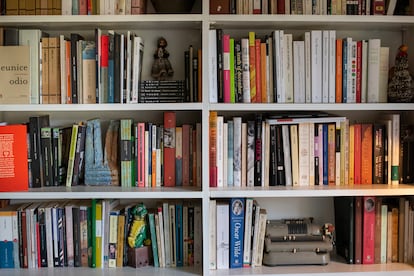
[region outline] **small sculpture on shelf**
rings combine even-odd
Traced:
[[[408,58],[408,52],[407,54],[408,47],[405,45],[400,45],[399,49],[395,59],[395,63],[394,67],[390,69],[390,72],[388,88],[388,102],[397,103],[408,103],[413,102],[414,98],[413,83],[413,79],[409,71]]]
[[[154,79],[159,80],[165,80],[173,76],[174,72],[170,62],[168,58],[169,58],[169,53],[166,49],[166,48],[168,44],[165,38],[161,37],[160,37],[157,42],[157,48],[154,54],[154,62],[152,66],[151,74]]]

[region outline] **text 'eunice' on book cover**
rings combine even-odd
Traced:
[[[0,126],[0,192],[23,191],[28,191],[28,163],[27,140],[26,125],[6,125]]]

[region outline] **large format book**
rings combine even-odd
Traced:
[[[82,57],[82,88],[83,94],[82,103],[89,104],[96,103],[96,76],[97,78],[96,71],[96,46],[95,41],[81,41]]]
[[[243,266],[243,255],[244,235],[243,237],[244,232],[245,200],[244,198],[231,198],[230,201],[230,257],[229,264],[230,268],[239,268]]]
[[[31,103],[31,87],[30,46],[0,46],[0,66],[3,68],[7,68],[7,70],[0,70],[0,81],[1,85],[0,94],[0,104],[27,104]]]
[[[0,126],[0,134],[2,146],[0,152],[0,161],[2,165],[0,172],[0,192],[13,191],[26,191],[28,188],[29,179],[28,168],[27,145],[27,130],[26,125],[8,125]]]
[[[30,50],[30,104],[38,104],[40,99],[39,97],[40,93],[39,89],[40,87],[40,78],[39,74],[40,70],[40,59],[39,55],[40,51],[40,44],[42,33],[41,29],[19,29],[19,45],[25,45],[29,46]]]
[[[354,217],[355,213],[354,206],[354,197],[335,197],[334,200],[335,224],[336,238],[336,251],[337,255],[341,256],[345,259],[347,263],[352,264],[354,263]]]
[[[216,215],[216,224],[217,226],[216,230],[217,232],[216,236],[217,240],[216,239],[217,245],[217,269],[229,269],[229,259],[230,255],[229,248],[230,239],[229,232],[229,223],[230,205],[228,201],[218,201],[216,206],[217,210]]]
[[[164,147],[164,186],[168,187],[175,186],[175,179],[176,181],[175,172],[176,174],[175,167],[175,153],[176,147],[175,134],[176,120],[176,116],[175,112],[165,112],[164,115]]]
[[[362,264],[370,264],[374,263],[375,239],[375,230],[374,232],[375,224],[375,197],[365,196],[363,198],[363,216],[362,239],[362,243],[363,247],[362,254]]]
[[[41,128],[49,126],[49,115],[42,115],[40,116],[33,116],[29,118],[29,131],[30,137],[29,141],[30,145],[30,150],[29,154],[31,162],[31,174],[32,176],[31,187],[41,187],[41,183],[43,183],[42,178],[43,162],[44,158],[41,153]]]

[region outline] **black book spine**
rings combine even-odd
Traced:
[[[39,232],[39,240],[40,248],[39,246],[40,252],[39,251],[40,259],[40,263],[41,267],[46,267],[48,266],[47,255],[48,257],[47,246],[47,242],[46,242],[48,237],[46,235],[46,217],[45,208],[39,206],[38,211]]]
[[[199,98],[198,100],[198,58],[196,57],[194,57],[192,61],[193,63],[193,72],[192,70],[193,78],[193,84],[193,102],[196,102],[200,100]]]
[[[78,86],[78,76],[77,71],[78,73],[77,50],[77,41],[85,39],[80,35],[75,33],[71,33],[70,37],[71,45],[71,66],[72,70],[71,75],[71,80],[72,86],[71,84],[72,96],[72,103],[76,104],[79,103]]]
[[[79,207],[73,207],[72,209],[73,229],[73,234],[74,254],[74,266],[76,267],[80,267],[81,265],[81,251],[80,244],[81,240],[80,225],[80,211]]]
[[[86,126],[84,125],[79,125],[77,138],[76,145],[75,160],[73,170],[72,186],[75,186],[80,184],[80,179],[82,179],[81,175],[83,164],[83,159],[85,146]]]
[[[216,32],[216,37],[217,57],[217,84],[218,102],[224,102],[223,75],[223,30],[221,29],[217,29]]]
[[[121,67],[121,62],[123,62],[121,59],[121,51],[123,51],[123,49],[121,49],[121,41],[122,37],[119,33],[115,33],[114,40],[114,54],[115,52],[114,59],[114,103],[121,103],[121,81],[120,77]]]
[[[256,122],[255,127],[255,156],[254,169],[255,167],[254,176],[254,186],[261,186],[262,180],[262,125],[263,119],[261,114],[257,114],[255,122]]]
[[[284,155],[283,144],[282,129],[282,125],[276,125],[276,147],[277,153],[276,151],[277,167],[277,181],[278,185],[284,185],[286,184],[285,179],[285,172]]]
[[[41,128],[49,126],[49,115],[44,115],[42,116],[34,116],[29,118],[29,129],[30,139],[29,137],[30,146],[31,166],[32,184],[31,188],[41,187],[43,182],[43,158],[41,152]]]
[[[53,181],[52,185],[54,186],[58,186],[59,184],[59,174],[60,160],[59,156],[61,155],[61,151],[60,153],[61,148],[60,141],[61,143],[60,134],[60,128],[52,128],[52,165]]]
[[[42,186],[52,186],[53,184],[53,178],[52,157],[52,131],[50,127],[44,127],[42,128],[41,129],[41,153],[43,160],[43,169],[42,171],[43,175],[43,179]]]
[[[269,186],[274,186],[278,185],[277,178],[277,157],[276,159],[277,151],[277,147],[276,142],[277,144],[276,131],[276,125],[270,125],[270,154],[269,175]]]
[[[187,49],[184,53],[184,60],[185,84],[184,88],[185,94],[185,101],[188,102],[190,101],[190,64],[189,55],[190,55],[188,50]]]

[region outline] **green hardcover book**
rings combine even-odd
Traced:
[[[150,229],[151,241],[152,251],[153,253],[154,267],[159,267],[159,262],[158,251],[156,235],[155,222],[155,217],[154,213],[149,213],[148,216],[149,223]]]

